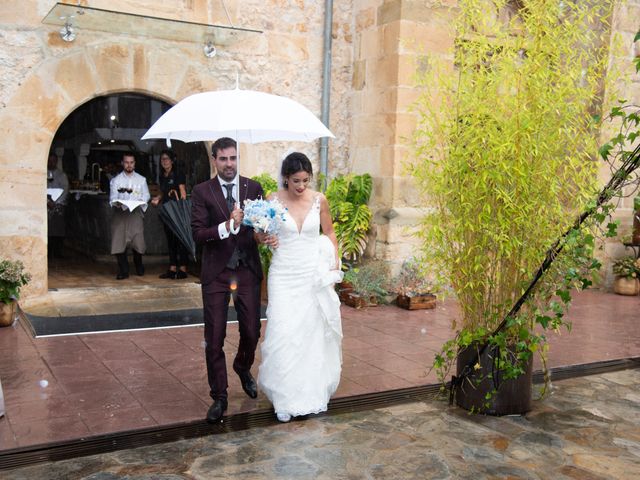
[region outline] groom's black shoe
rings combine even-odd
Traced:
[[[227,399],[216,399],[209,409],[207,413],[206,419],[208,423],[213,424],[218,423],[221,419],[224,413],[227,409]]]
[[[253,399],[257,398],[257,385],[254,378],[249,371],[242,372],[234,369],[240,378],[242,387],[244,391],[249,397]]]

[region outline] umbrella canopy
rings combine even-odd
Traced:
[[[170,229],[187,250],[193,259],[197,261],[196,256],[196,247],[192,236],[191,223],[191,200],[185,199],[186,200],[168,201],[162,203],[159,211],[159,215],[161,219]]]
[[[232,90],[213,91],[191,95],[178,103],[162,115],[141,139],[164,138],[170,146],[170,140],[180,140],[186,142],[215,140],[221,137],[230,137],[241,143],[256,143],[268,141],[311,141],[321,137],[335,137],[309,109],[289,98],[257,91],[236,89]]]

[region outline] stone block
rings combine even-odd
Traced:
[[[394,176],[394,188],[393,205],[400,207],[413,207],[421,203],[419,191],[413,178],[414,177],[406,176]]]
[[[392,0],[390,1],[385,1],[382,5],[378,7],[377,16],[377,25],[384,25],[396,21],[400,20],[402,17],[402,12],[403,0]]]
[[[40,25],[43,17],[45,16],[50,7],[42,2],[28,1],[7,1],[0,2],[0,16],[3,24],[36,27]]]
[[[73,53],[61,59],[55,64],[53,79],[56,85],[60,87],[68,98],[76,100],[83,104],[82,100],[92,98],[95,93],[95,86],[98,81],[91,63],[92,59],[88,58],[85,51],[81,50]]]
[[[389,163],[384,161],[381,157],[381,148],[377,146],[363,146],[353,150],[352,158],[353,172],[368,173],[374,176],[388,176],[391,172],[388,167]]]
[[[353,70],[352,83],[352,88],[357,91],[363,90],[366,84],[366,74],[367,62],[364,60],[359,60],[354,62]]]
[[[353,143],[357,146],[376,146],[387,145],[392,142],[394,135],[393,126],[387,123],[387,115],[377,115],[373,116],[358,116],[353,118]]]
[[[419,250],[420,246],[419,239],[407,232],[401,227],[390,227],[390,231],[394,232],[393,237],[395,241],[378,242],[376,249],[377,257],[390,263],[392,274],[398,274],[401,266],[404,261],[419,255]]]
[[[453,51],[455,34],[452,25],[451,18],[447,16],[436,16],[427,23],[421,23],[410,21],[403,21],[401,32],[401,53],[444,53]]]
[[[182,83],[188,69],[190,63],[185,62],[182,54],[183,48],[177,52],[173,49],[162,47],[151,49],[146,49],[145,52],[148,69],[144,78],[136,81],[142,90],[148,92],[156,97],[159,97],[172,104],[181,99],[177,97],[177,92]]]
[[[397,113],[395,117],[396,118],[395,129],[395,143],[402,143],[412,138],[413,133],[414,133],[417,121],[417,116],[412,113]]]
[[[0,208],[0,223],[3,227],[1,233],[5,236],[32,236],[45,238],[47,234],[47,217],[46,206],[44,202],[31,206],[27,206],[19,207],[12,205]]]
[[[392,205],[393,191],[393,177],[389,176],[384,177],[380,176],[373,176],[373,182],[372,195],[370,201],[370,207],[374,210],[382,208],[388,208]],[[358,173],[355,169],[354,167],[354,172]]]
[[[32,278],[28,285],[21,289],[21,300],[40,295],[45,294],[47,290],[47,262],[42,260],[47,258],[46,238],[26,235],[14,236],[1,235],[0,238],[0,249],[3,253],[3,257],[9,258],[12,260],[21,260],[25,266],[25,270],[31,274]]]
[[[46,155],[42,161],[43,167],[42,171],[38,171],[34,169],[19,169],[7,167],[0,171],[0,197],[2,201],[3,208],[13,208],[19,210],[39,207],[44,208],[46,204]],[[17,215],[18,220],[21,215],[21,213]]]
[[[367,74],[367,82],[370,87],[388,87],[397,85],[398,72],[399,57],[394,55],[381,58],[370,62]]]
[[[359,35],[358,46],[355,58],[357,60],[365,60],[376,59],[381,56],[382,50],[382,33],[380,29],[372,29],[364,31]]]
[[[623,4],[618,7],[618,10],[614,16],[613,29],[634,34],[638,31],[638,20],[640,17],[640,5]]]
[[[64,119],[63,115],[58,116],[55,111],[51,112],[45,112],[40,110],[37,105],[32,105],[21,107],[6,108],[0,111],[0,135],[3,140],[3,146],[0,155],[0,168],[4,169],[9,168],[30,169],[34,169],[42,172],[42,178],[44,179],[47,157],[55,129]],[[51,126],[51,130],[39,127],[38,121]],[[46,113],[50,114],[52,118],[43,117]]]
[[[212,90],[216,90],[220,88],[220,79],[212,75],[208,75],[199,65],[189,65],[187,68],[181,84],[176,91],[176,98],[180,100],[192,94],[199,93]],[[227,88],[231,88],[232,82],[227,83]]]
[[[361,107],[358,113],[361,113],[365,115],[391,114],[395,113],[395,108],[396,96],[394,88],[379,87],[375,88],[371,87],[364,90],[360,95],[363,99]]]
[[[95,86],[97,91],[105,93],[126,89],[130,89],[132,85],[133,63],[130,49],[131,45],[123,43],[110,43],[89,47],[88,52],[95,66],[97,82]]]
[[[44,49],[34,48],[34,45],[40,44],[41,40],[40,36],[36,31],[4,30],[0,29],[0,44],[2,44],[2,50],[0,50],[0,107],[4,106],[7,102],[20,87],[27,77],[33,74],[33,69],[42,62],[45,57]]]
[[[410,113],[410,108],[415,104],[418,99],[420,94],[420,90],[412,86],[400,86],[394,90],[397,99],[396,106],[396,111],[401,112]]]
[[[26,130],[41,129],[47,130],[53,135],[68,113],[72,110],[73,106],[69,100],[51,79],[55,77],[55,62],[49,60],[39,69],[37,73],[28,77],[7,103],[7,109],[11,114],[15,123],[11,123],[8,127],[16,131],[19,124],[26,126]]]
[[[382,50],[381,55],[386,56],[396,55],[400,52],[401,34],[401,21],[386,24],[381,27],[382,31]]]
[[[409,169],[408,161],[412,152],[408,146],[403,143],[397,143],[391,145],[383,146],[381,149],[381,155],[382,161],[390,164],[388,171],[389,171],[391,175],[400,176],[408,175],[408,167]]]
[[[296,36],[281,34],[270,33],[268,39],[269,56],[279,59],[286,59],[287,62],[294,63],[308,60],[310,55],[306,37],[300,36]]]
[[[376,21],[375,14],[376,16],[376,9],[373,7],[368,7],[368,8],[355,12],[355,29],[356,33],[359,33],[374,26]]]

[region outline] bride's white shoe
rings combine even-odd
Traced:
[[[291,416],[291,415],[284,413],[277,413],[276,416],[277,416],[277,420],[283,423],[286,423],[290,421],[292,417]]]

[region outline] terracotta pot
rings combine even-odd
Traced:
[[[621,295],[628,295],[632,296],[640,294],[640,281],[636,278],[616,277],[614,281],[613,288],[614,292]]]
[[[5,302],[0,301],[0,327],[4,327],[11,326],[14,320],[14,314],[16,306],[15,300],[8,304],[3,303]]]
[[[410,310],[421,309],[431,309],[435,308],[436,304],[436,296],[432,294],[422,294],[420,295],[409,296],[403,295],[398,295],[396,303],[399,307]]]

